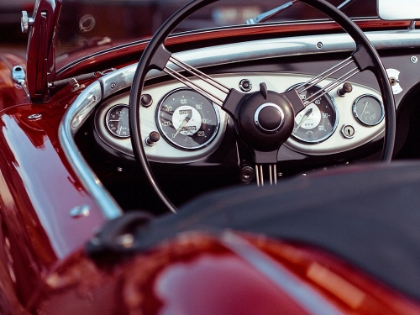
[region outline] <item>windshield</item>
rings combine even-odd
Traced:
[[[60,16],[57,35],[55,41],[56,55],[59,59],[65,57],[70,53],[83,55],[86,49],[97,51],[144,38],[150,37],[171,14],[191,0],[65,0],[63,4]],[[245,24],[248,19],[254,18],[258,15],[288,2],[290,0],[221,0],[202,9],[183,22],[176,31],[182,31],[241,24]],[[269,19],[266,23],[289,22],[299,20],[327,19],[325,15],[309,6],[298,1],[291,6]],[[341,10],[350,17],[357,18],[375,17],[377,15],[376,0],[328,0],[331,4],[342,7]]]

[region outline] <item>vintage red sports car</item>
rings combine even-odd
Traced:
[[[158,1],[37,0],[32,14],[22,12],[22,29],[28,36],[26,59],[11,53],[0,53],[0,314],[323,314],[420,314],[420,165],[417,160],[420,156],[420,34],[415,21],[420,15],[416,0],[336,0],[246,1],[230,0]]]

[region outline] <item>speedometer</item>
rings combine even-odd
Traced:
[[[301,142],[312,143],[319,143],[330,137],[334,132],[337,126],[338,120],[336,106],[333,99],[329,94],[326,94],[321,97],[316,99],[296,115],[292,136]],[[304,101],[322,89],[316,86],[312,86],[307,90],[299,95]],[[296,88],[296,86],[292,86],[289,90]]]
[[[207,145],[213,140],[217,133],[219,128],[219,118],[217,110],[213,104],[206,98],[200,94],[190,89],[179,89],[171,92],[165,96],[158,106],[156,118],[158,126],[166,141],[176,147],[188,150],[198,149]]]

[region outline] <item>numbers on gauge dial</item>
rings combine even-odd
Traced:
[[[314,104],[310,104],[295,117],[295,123],[294,132],[301,128],[308,130],[312,129],[319,125],[321,121],[321,112],[318,107]]]
[[[314,100],[295,116],[295,122],[292,137],[302,142],[309,143],[319,143],[329,138],[334,132],[338,124],[337,110],[333,98],[328,94],[325,95]],[[320,91],[320,87],[316,86],[313,86],[300,94],[301,99],[305,100]],[[295,85],[288,90],[295,88]]]

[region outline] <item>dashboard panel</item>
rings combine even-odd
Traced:
[[[143,91],[149,100],[141,109],[141,131],[144,141],[148,143],[145,147],[146,154],[151,161],[167,163],[188,163],[202,159],[212,154],[219,146],[223,138],[229,116],[224,111],[207,100],[202,100],[197,104],[183,97],[192,92],[179,82],[171,81],[148,86]],[[358,83],[350,82],[352,90],[342,96],[338,91],[341,87],[331,91],[326,95],[316,100],[296,115],[293,135],[284,144],[292,150],[303,154],[317,156],[338,153],[356,148],[371,141],[380,136],[384,129],[383,110],[380,94],[374,89]],[[127,112],[122,109],[122,117],[110,119],[110,112],[119,107],[124,108],[129,102],[129,91],[105,100],[98,109],[95,116],[95,127],[101,140],[108,146],[129,156],[134,156],[128,134],[119,135],[114,132],[128,129],[128,117],[124,116]],[[226,86],[240,90],[244,81],[249,82],[248,94],[258,91],[260,83],[264,82],[269,90],[282,93],[312,78],[307,75],[288,73],[244,72],[240,73],[230,73],[212,76]],[[326,79],[311,91],[302,94],[300,98],[305,99],[308,95],[329,84],[332,80]],[[114,126],[114,131],[108,126],[114,122],[109,120],[124,121],[122,127]],[[163,123],[160,118],[169,107],[173,111]],[[208,129],[200,126],[210,121],[216,122],[216,126]],[[158,141],[150,143],[151,134],[157,132],[160,136]],[[209,114],[199,113],[203,103],[207,106]],[[208,138],[199,145],[194,143],[202,138]],[[167,105],[169,99],[179,105]],[[210,107],[214,109],[215,115],[210,115]],[[192,79],[199,85],[200,81]],[[187,146],[187,142],[193,143]]]

